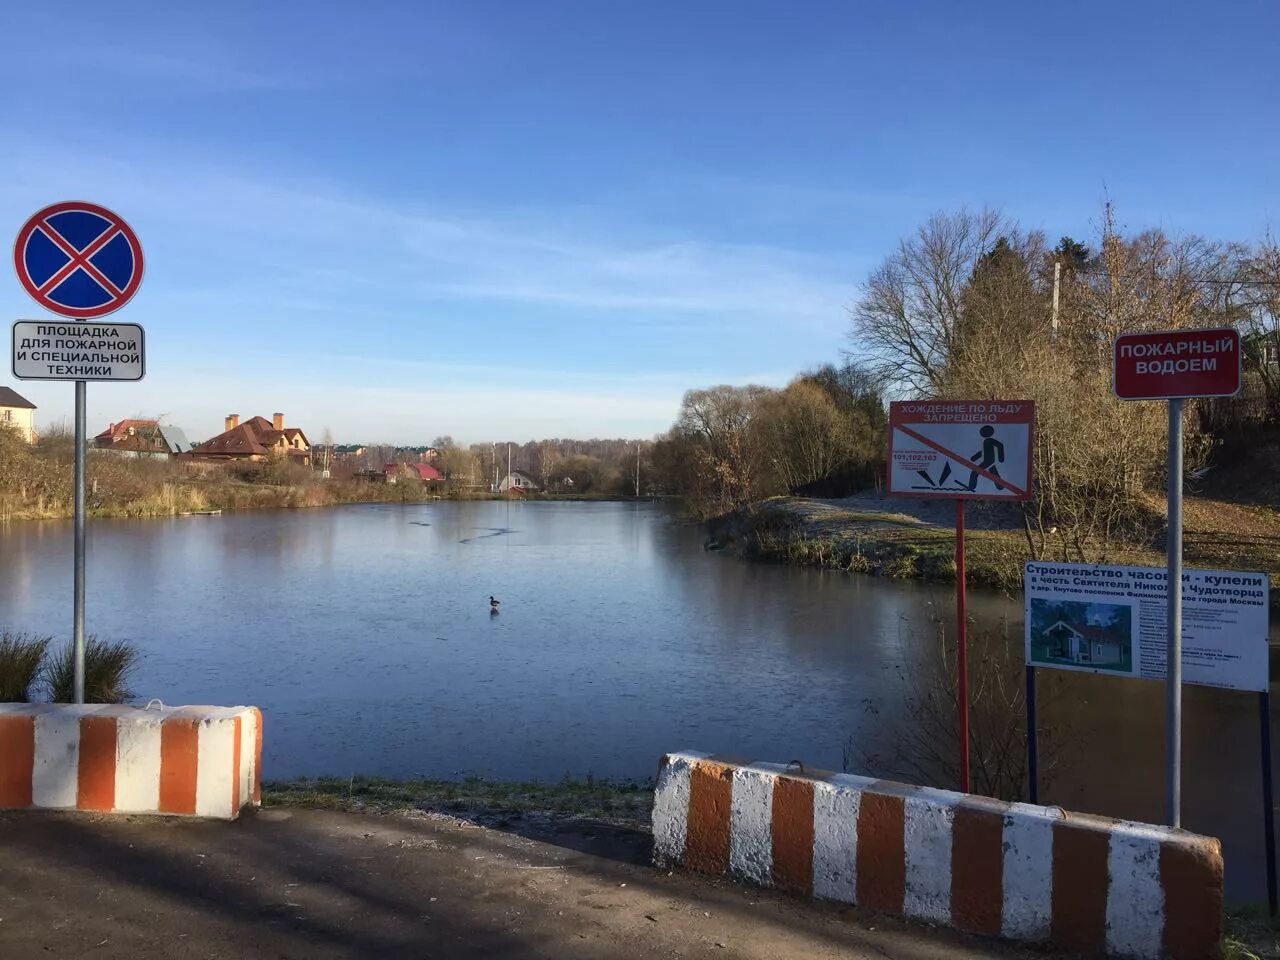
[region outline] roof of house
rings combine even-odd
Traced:
[[[121,438],[129,436],[129,430],[153,430],[157,428],[159,421],[152,419],[126,419],[119,422],[110,424],[108,428],[96,436],[94,440],[112,440],[117,441]]]
[[[140,433],[131,435],[123,435],[103,445],[103,449],[114,451],[131,451],[153,453],[168,453],[168,448],[164,440],[156,433]]]
[[[171,453],[181,453],[190,452],[194,446],[186,436],[182,429],[169,425],[159,426],[159,431],[166,445]]]
[[[1119,638],[1113,632],[1097,626],[1077,624],[1059,620],[1045,631],[1051,630],[1060,625],[1064,626],[1070,630],[1089,640],[1104,642],[1119,642]]]
[[[287,428],[282,431],[275,430],[272,422],[260,416],[256,416],[194,447],[193,452],[199,453],[233,455],[264,455],[282,438],[290,438],[294,435],[301,435],[305,441],[305,436],[299,428]],[[296,455],[302,451],[290,451]]]
[[[394,463],[384,465],[383,472],[388,475],[392,475],[406,469],[416,472],[419,478],[424,481],[444,481],[443,474],[436,468],[430,465],[416,463],[404,464]]]
[[[0,386],[0,407],[32,409],[36,409],[35,405],[8,387]]]

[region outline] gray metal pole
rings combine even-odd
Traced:
[[[73,625],[74,660],[74,702],[82,705],[85,701],[85,482],[86,430],[86,381],[75,381],[74,515],[74,576]]]
[[[1167,616],[1167,665],[1166,758],[1167,763],[1166,808],[1168,825],[1180,827],[1181,801],[1181,719],[1182,547],[1182,526],[1183,460],[1182,421],[1183,399],[1175,398],[1168,401],[1168,521],[1167,544],[1168,605]]]

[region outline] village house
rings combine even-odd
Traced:
[[[498,492],[509,492],[522,493],[538,491],[539,486],[531,477],[520,471],[513,470],[502,479],[498,487]]]
[[[16,429],[26,443],[33,443],[36,438],[34,427],[34,413],[36,406],[9,387],[0,386],[0,424]]]
[[[110,423],[108,428],[93,438],[91,448],[94,452],[103,452],[132,457],[151,457],[164,458],[169,456],[169,450],[161,434],[158,421],[151,419],[125,419],[117,423]]]
[[[1121,664],[1123,647],[1113,632],[1097,626],[1072,624],[1059,620],[1043,631],[1043,635],[1050,641],[1049,656],[1058,659],[1068,660],[1077,664],[1099,666],[1115,666]]]
[[[425,484],[436,483],[443,483],[445,478],[437,468],[428,464],[418,463],[409,463],[405,464],[388,464],[384,466],[383,472],[387,482],[395,484],[400,477],[415,478]]]
[[[160,425],[157,420],[128,418],[116,423],[110,423],[108,428],[93,438],[89,450],[95,453],[106,453],[128,457],[149,457],[164,458],[189,453],[193,446],[182,429],[171,425]]]
[[[226,416],[224,432],[192,448],[191,454],[195,459],[220,461],[263,461],[274,456],[286,457],[300,465],[309,465],[311,460],[310,445],[301,428],[284,426],[284,414],[277,412],[270,421],[259,415],[241,423],[238,413]]]

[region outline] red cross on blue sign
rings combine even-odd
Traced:
[[[135,233],[123,219],[106,208],[84,201],[56,203],[37,212],[21,227],[14,248],[14,268],[23,287],[38,304],[55,313],[72,319],[92,319],[110,314],[128,302],[136,292],[143,276],[143,252]]]

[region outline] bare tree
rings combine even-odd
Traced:
[[[872,274],[854,311],[854,342],[878,360],[880,373],[899,387],[927,397],[962,399],[1033,399],[1037,404],[1034,499],[1023,512],[1031,554],[1103,561],[1117,536],[1140,537],[1147,518],[1141,494],[1161,476],[1165,443],[1163,414],[1151,405],[1119,403],[1111,394],[1109,379],[1111,343],[1121,330],[1231,322],[1240,313],[1230,294],[1242,258],[1240,248],[1189,237],[1173,239],[1158,230],[1124,236],[1109,204],[1104,210],[1095,257],[1070,240],[1053,254],[1046,253],[1040,233],[1023,233],[991,214],[935,216]],[[1051,329],[1047,279],[1055,256],[1067,256],[1069,268],[1063,276],[1058,330]],[[1191,428],[1187,438],[1188,466],[1202,462],[1209,446],[1202,434]]]
[[[1243,323],[1246,335],[1246,352],[1251,372],[1261,384],[1265,419],[1274,425],[1280,425],[1280,244],[1273,235],[1267,235],[1247,262],[1245,278],[1250,281],[1247,288],[1246,317]]]
[[[999,628],[969,631],[970,776],[974,793],[1011,801],[1026,799],[1028,784],[1024,663],[1020,638],[1011,634],[1007,619]],[[961,781],[959,764],[958,697],[954,645],[948,641],[946,625],[938,619],[934,624],[938,643],[929,663],[903,671],[905,725],[896,733],[889,756],[866,750],[856,738],[849,737],[844,749],[844,768],[926,784],[956,789]],[[1065,729],[1051,722],[1042,723],[1037,735],[1040,787],[1051,783],[1056,769],[1070,757],[1070,740]],[[1042,717],[1056,715],[1061,689],[1058,676],[1041,678],[1038,699]],[[881,704],[873,699],[864,703],[868,712],[877,713]]]
[[[552,489],[558,479],[553,476],[557,463],[562,459],[553,441],[545,440],[538,443],[537,448],[537,470],[540,480],[547,489]]]
[[[871,356],[878,374],[887,382],[922,396],[934,396],[942,385],[947,365],[954,354],[961,317],[964,287],[978,262],[1006,226],[999,215],[987,210],[976,214],[963,209],[955,214],[935,214],[912,236],[901,241],[897,250],[870,274],[852,311],[852,338],[858,350]]]
[[[677,431],[691,442],[690,453],[701,471],[709,480],[718,506],[727,509],[749,502],[762,492],[759,486],[764,467],[762,436],[755,423],[761,409],[761,402],[771,391],[763,387],[752,385],[741,387],[721,385],[702,390],[691,390],[685,394],[676,427]]]
[[[766,455],[770,465],[788,491],[794,492],[828,476],[851,458],[853,446],[852,419],[840,411],[828,393],[816,384],[799,378],[782,391],[762,397],[760,423]]]

